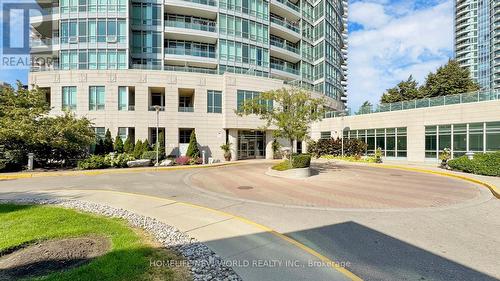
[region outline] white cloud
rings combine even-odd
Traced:
[[[390,11],[380,4],[368,2],[356,2],[350,6],[351,21],[365,27],[349,34],[348,81],[349,106],[355,109],[365,100],[369,100],[373,103],[377,103],[382,93],[388,88],[392,87],[401,80],[406,79],[411,73],[419,82],[423,81],[426,75],[448,60],[453,46],[453,2],[449,0],[438,5],[418,9],[408,8],[403,9],[401,4],[396,11]],[[363,11],[356,11],[356,9],[367,9]]]

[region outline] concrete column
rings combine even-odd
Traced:
[[[267,130],[265,134],[265,139],[266,145],[265,149],[266,155],[266,159],[274,159],[273,142],[274,140],[273,131],[269,130]]]
[[[231,161],[236,161],[238,158],[237,152],[238,144],[238,130],[236,129],[230,129],[229,132],[229,143],[231,143]]]

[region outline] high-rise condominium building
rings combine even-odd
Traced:
[[[37,0],[46,15],[32,17],[32,56],[49,56],[51,60],[40,60],[44,63],[32,69],[29,83],[40,87],[46,91],[54,114],[61,114],[63,110],[72,110],[79,116],[87,116],[94,122],[97,134],[102,136],[107,128],[114,135],[156,142],[157,117],[155,110],[159,108],[159,130],[164,132],[168,154],[180,155],[184,153],[191,132],[195,130],[200,144],[208,154],[220,159],[222,155],[219,146],[229,140],[233,146],[233,157],[237,159],[247,158],[272,157],[272,132],[259,130],[263,123],[255,116],[240,118],[234,113],[239,104],[261,92],[282,87],[286,84],[296,85],[310,90],[316,94],[325,96],[332,110],[343,110],[346,100],[347,0],[97,0],[63,0],[57,1]]]
[[[500,89],[500,1],[494,0],[457,0],[455,8],[455,57],[460,64],[470,70],[471,75],[480,85],[484,89]]]

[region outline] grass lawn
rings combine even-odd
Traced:
[[[122,281],[131,280],[192,280],[186,267],[179,267],[171,268],[164,266],[150,266],[150,260],[156,261],[160,260],[166,262],[173,260],[182,261],[175,253],[161,248],[140,230],[130,228],[124,220],[103,217],[54,206],[0,204],[0,253],[20,246],[50,239],[89,236],[100,236],[107,237],[112,243],[110,252],[89,262],[83,266],[29,280],[71,281],[78,280]]]

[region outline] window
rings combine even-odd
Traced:
[[[484,150],[484,124],[482,123],[471,123],[473,124],[469,124],[469,151],[479,152],[483,152]]]
[[[71,86],[67,87],[62,87],[62,109],[65,110],[76,110],[77,104],[76,97],[77,99],[77,88],[74,86]]]
[[[500,122],[489,122],[491,123],[486,123],[486,151],[500,151]]]
[[[191,134],[194,130],[195,129],[179,129],[179,143],[184,144],[185,144],[189,143]]]
[[[396,128],[396,132],[397,138],[396,137],[397,144],[397,148],[396,146],[397,152],[397,157],[407,157],[407,129],[404,127],[400,127],[402,128]]]
[[[104,110],[105,108],[105,87],[103,86],[91,86],[89,89],[89,110],[93,111],[96,110]]]
[[[457,125],[453,125],[453,157],[458,157],[466,154],[467,148],[467,124],[455,124]]]
[[[128,94],[127,87],[118,87],[118,110],[121,111],[127,111],[128,109]]]
[[[207,112],[210,113],[222,113],[222,92],[220,91],[216,91],[211,90],[207,91]]]
[[[428,158],[436,158],[437,156],[437,126],[426,126],[425,129],[425,157]]]
[[[242,108],[245,103],[245,102],[250,101],[259,97],[260,93],[258,92],[242,90],[237,90],[237,110],[242,112]],[[273,109],[273,101],[271,100],[261,100],[262,105],[269,109]],[[256,112],[251,112],[254,113],[258,113]]]
[[[106,127],[94,127],[94,129],[97,141],[98,140],[104,140],[106,131],[105,128]]]
[[[439,139],[439,143],[438,146],[440,152],[446,148],[451,149],[451,125],[440,125],[438,128]]]
[[[128,128],[126,127],[119,127],[118,130],[118,135],[124,143],[126,141],[128,134]]]
[[[321,131],[320,139],[330,139],[331,137],[331,131],[323,131],[322,133]]]

